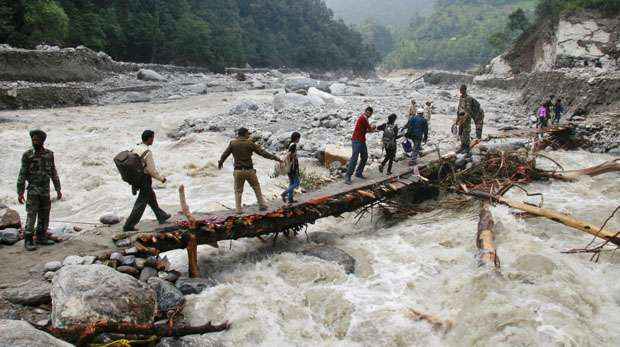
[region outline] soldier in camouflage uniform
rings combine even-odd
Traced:
[[[461,146],[458,152],[469,152],[471,133],[471,124],[473,119],[476,129],[476,137],[481,140],[484,121],[484,113],[479,104],[475,99],[467,94],[467,86],[463,84],[460,88],[460,92],[461,96],[459,100],[458,109],[458,116],[455,124],[458,128],[458,132],[461,142]]]
[[[56,169],[54,159],[53,152],[44,148],[44,144],[46,139],[46,133],[40,130],[34,130],[30,132],[33,148],[25,152],[22,157],[22,161],[17,183],[18,200],[20,204],[26,203],[27,219],[24,233],[25,241],[25,248],[30,251],[36,250],[33,241],[34,226],[37,221],[37,244],[44,245],[52,245],[55,243],[48,239],[46,235],[49,224],[49,218],[51,206],[50,191],[50,180],[53,182],[59,201],[62,197],[60,182]],[[23,198],[26,190],[26,182],[28,182],[27,189],[27,198]]]

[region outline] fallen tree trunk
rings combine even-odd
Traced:
[[[478,230],[476,238],[476,243],[478,250],[478,259],[481,265],[493,266],[498,272],[500,268],[500,261],[496,249],[494,233],[494,221],[489,208],[489,204],[485,202],[481,202],[481,209],[479,217]]]
[[[207,244],[217,247],[217,241],[245,238],[253,238],[283,232],[300,232],[307,224],[311,224],[319,219],[331,216],[339,216],[345,213],[354,211],[362,207],[394,197],[403,192],[416,192],[420,195],[430,194],[427,189],[429,180],[435,183],[440,182],[452,172],[450,168],[456,157],[453,153],[430,163],[419,167],[419,174],[413,169],[406,169],[393,176],[367,181],[363,186],[353,187],[344,185],[334,190],[308,194],[301,202],[291,205],[278,205],[266,212],[246,215],[237,215],[229,211],[220,212],[208,215],[192,215],[186,202],[184,188],[179,189],[182,211],[188,222],[180,222],[176,225],[162,228],[152,232],[145,232],[132,236],[131,249],[138,249],[136,256],[155,255],[175,249],[186,249],[188,253],[189,271],[191,277],[199,277],[199,271],[197,261],[197,245]],[[100,261],[106,261],[110,254],[100,257]]]
[[[615,158],[617,159],[610,160],[599,165],[588,168],[578,170],[574,170],[561,172],[543,172],[542,175],[552,178],[562,180],[568,181],[572,181],[576,180],[580,177],[584,176],[588,176],[593,177],[612,172],[620,172],[620,158]]]
[[[547,218],[551,220],[600,238],[608,241],[617,245],[620,245],[620,237],[618,236],[618,232],[613,232],[609,230],[600,228],[592,224],[581,221],[569,215],[561,213],[556,211],[538,207],[522,202],[515,201],[504,197],[495,195],[480,191],[471,190],[463,193],[472,196],[482,199],[499,203],[509,206],[534,215]]]
[[[100,321],[90,325],[78,325],[65,329],[56,328],[49,326],[44,329],[48,333],[66,341],[76,342],[76,346],[86,346],[98,335],[104,333],[108,333],[149,336],[154,335],[160,337],[178,337],[224,331],[229,329],[231,324],[227,321],[219,325],[212,325],[210,321],[207,324],[199,326],[177,325],[170,324],[169,321],[163,321],[150,324],[139,324],[121,323],[106,321]]]

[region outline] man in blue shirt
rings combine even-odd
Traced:
[[[412,161],[415,162],[418,156],[421,151],[421,144],[427,142],[428,138],[428,123],[424,116],[424,110],[420,108],[415,116],[410,119],[406,127],[407,131],[405,136],[413,142],[413,147]]]

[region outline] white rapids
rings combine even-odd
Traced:
[[[200,267],[219,284],[188,299],[184,313],[186,320],[193,324],[231,320],[231,331],[185,338],[189,345],[262,346],[413,346],[512,345],[615,346],[620,340],[620,258],[610,253],[602,255],[598,264],[589,261],[589,255],[562,254],[562,251],[587,245],[592,237],[544,219],[517,220],[505,206],[491,209],[497,224],[497,245],[503,273],[498,277],[476,264],[474,241],[477,223],[477,203],[464,208],[455,209],[439,208],[391,226],[381,220],[366,218],[356,225],[352,215],[322,220],[308,229],[308,233],[327,232],[336,236],[326,240],[350,254],[357,260],[355,273],[347,275],[340,266],[296,253],[308,244],[302,232],[294,242],[280,238],[275,248],[253,239],[220,243],[220,250],[204,246],[200,248]],[[192,134],[178,142],[164,136],[184,119],[222,112],[238,95],[218,94],[160,103],[3,112],[0,116],[17,121],[1,124],[0,201],[26,215],[17,202],[15,186],[21,155],[29,146],[28,130],[37,127],[48,132],[47,147],[54,151],[65,196],[62,202],[53,202],[52,227],[63,226],[63,221],[96,222],[105,212],[127,216],[133,202],[128,186],[121,182],[112,161],[114,155],[138,142],[141,131],[149,127],[157,132],[154,155],[160,170],[171,181],[156,188],[161,205],[170,212],[179,208],[176,190],[181,183],[189,187],[188,196],[192,210],[219,210],[234,203],[230,160],[223,171],[217,171],[217,161],[228,140],[225,134]],[[544,193],[546,206],[599,225],[620,202],[619,174],[609,174],[572,183],[537,183],[527,186],[528,191]],[[609,160],[610,156],[580,152],[552,152],[552,156],[569,169],[590,166]],[[273,164],[260,158],[256,161],[268,196],[279,194],[281,181],[270,180],[266,174]],[[447,333],[411,316],[409,308],[455,323]],[[175,267],[186,271],[184,251],[168,252]],[[269,92],[245,92],[260,100],[269,100]],[[620,216],[609,222],[609,230],[620,230]],[[245,201],[254,202],[251,192],[246,192]],[[516,191],[511,194],[521,199],[523,195]],[[154,218],[148,209],[145,218]]]

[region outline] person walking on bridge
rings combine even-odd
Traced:
[[[388,118],[388,122],[378,127],[376,130],[383,131],[383,136],[382,140],[385,153],[384,159],[379,168],[379,170],[382,174],[386,163],[387,165],[387,175],[391,175],[393,163],[395,159],[397,150],[397,140],[400,136],[398,127],[395,123],[397,116],[396,114],[391,114]]]
[[[365,179],[363,172],[368,159],[368,151],[366,143],[366,134],[375,131],[375,127],[370,124],[369,119],[374,113],[372,107],[367,107],[364,113],[361,114],[357,119],[352,137],[352,155],[348,165],[348,169],[346,174],[345,183],[350,184],[352,183],[351,179],[355,170],[356,178]],[[358,163],[358,158],[359,160],[359,166]]]
[[[300,169],[299,162],[297,154],[297,145],[301,138],[301,134],[298,132],[294,132],[291,136],[291,142],[288,148],[287,158],[290,165],[288,173],[289,181],[289,185],[288,189],[281,194],[283,201],[292,204],[298,202],[294,200],[294,192],[300,185]]]
[[[47,232],[49,225],[49,219],[51,207],[50,190],[50,179],[56,191],[58,200],[62,199],[61,187],[59,177],[55,165],[54,155],[52,151],[48,150],[44,146],[47,137],[46,133],[41,130],[32,130],[30,135],[33,148],[25,152],[22,157],[20,170],[17,181],[18,202],[22,204],[26,203],[27,218],[24,233],[24,237],[25,241],[24,246],[27,251],[33,251],[37,249],[34,244],[33,235],[36,222],[36,243],[40,245],[53,245],[54,241],[47,239]],[[27,189],[27,197],[24,196]]]
[[[415,164],[419,155],[420,155],[422,149],[421,147],[422,143],[426,143],[428,139],[428,122],[424,116],[424,109],[421,108],[417,110],[417,114],[411,119],[407,125],[407,131],[405,136],[413,142],[412,164]]]
[[[242,214],[242,197],[246,180],[255,193],[258,204],[261,211],[265,211],[268,209],[267,204],[262,194],[260,184],[253,166],[252,156],[255,153],[268,159],[281,162],[280,158],[266,151],[260,146],[250,139],[250,131],[246,128],[242,127],[237,132],[237,137],[231,141],[219,160],[218,167],[221,170],[225,161],[232,153],[234,160],[234,171],[233,175],[234,179],[235,205],[237,214]]]
[[[144,176],[140,185],[132,188],[134,192],[138,190],[138,196],[131,213],[125,222],[123,229],[125,231],[137,231],[136,226],[140,221],[148,204],[151,209],[160,224],[164,224],[171,216],[159,207],[155,192],[152,187],[152,180],[154,179],[166,184],[167,179],[160,174],[156,167],[153,154],[151,148],[154,142],[155,134],[152,130],[145,130],[141,136],[142,142],[135,147],[131,151],[137,155],[142,159],[144,167]]]

